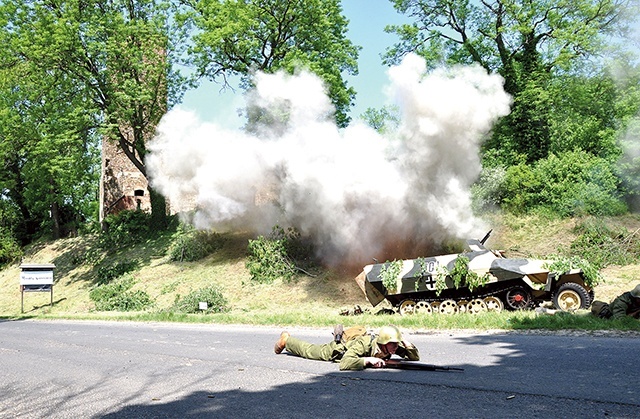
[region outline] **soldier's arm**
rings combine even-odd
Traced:
[[[369,354],[363,338],[359,338],[349,344],[349,347],[340,360],[340,370],[363,370],[366,366],[366,358]]]
[[[409,342],[403,340],[399,345],[396,354],[401,357],[409,360],[416,361],[420,360],[420,356],[419,353],[418,348]]]

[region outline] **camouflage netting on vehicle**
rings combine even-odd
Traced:
[[[374,307],[386,299],[400,314],[420,313],[436,313],[449,314],[459,312],[471,312],[530,309],[543,302],[552,301],[556,308],[563,311],[571,311],[588,308],[594,298],[593,289],[588,285],[582,269],[571,269],[559,273],[550,271],[551,261],[519,258],[506,258],[502,252],[487,249],[484,245],[489,233],[481,240],[467,240],[468,252],[367,265],[355,279],[369,301]]]

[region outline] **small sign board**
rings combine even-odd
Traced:
[[[53,273],[54,265],[37,265],[42,267],[38,270],[31,268],[26,268],[24,264],[21,266],[20,281],[20,285],[51,285],[54,283],[53,278]],[[33,265],[25,265],[28,266],[35,266]]]
[[[50,264],[21,264],[19,268],[21,269],[20,276],[21,302],[21,311],[24,312],[24,292],[50,292],[51,296],[51,307],[53,303],[53,283],[54,285],[53,271],[56,265]]]

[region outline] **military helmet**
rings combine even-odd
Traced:
[[[636,298],[640,298],[640,285],[637,285],[634,289],[630,291],[631,295]]]
[[[402,340],[401,332],[397,327],[393,326],[383,326],[379,331],[377,341],[380,344],[384,345],[390,342],[400,343]]]

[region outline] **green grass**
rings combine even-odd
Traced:
[[[299,276],[291,283],[279,280],[269,284],[253,283],[245,266],[249,234],[224,234],[224,246],[205,258],[191,263],[171,261],[168,252],[172,243],[172,236],[167,234],[131,247],[103,251],[96,248],[97,237],[88,236],[37,244],[27,249],[24,263],[55,263],[54,306],[49,307],[49,293],[24,293],[24,314],[20,309],[19,274],[18,263],[0,270],[0,317],[6,319],[22,319],[26,318],[199,323],[266,325],[281,327],[299,326],[332,328],[336,323],[376,327],[392,323],[406,329],[421,330],[439,329],[496,330],[607,330],[640,331],[640,321],[629,319],[614,321],[597,319],[584,310],[574,314],[539,315],[532,311],[449,315],[374,315],[380,307],[372,308],[353,279],[360,271],[343,269],[326,270],[317,277]],[[529,217],[491,216],[486,221],[495,230],[487,244],[494,249],[504,249],[510,257],[543,257],[569,245],[575,236],[574,227],[579,220],[563,220]],[[135,270],[129,273],[134,279],[133,291],[140,290],[148,294],[154,302],[153,307],[143,312],[98,312],[88,294],[100,281],[100,271],[136,260]],[[212,285],[219,289],[229,304],[229,311],[222,313],[200,314],[184,314],[171,311],[176,301],[192,292]],[[602,271],[605,282],[595,287],[596,299],[608,301],[639,283],[640,265],[610,266]],[[634,230],[640,227],[640,220],[635,216],[613,218],[607,221]],[[339,312],[360,305],[367,313],[354,316],[342,316]]]

